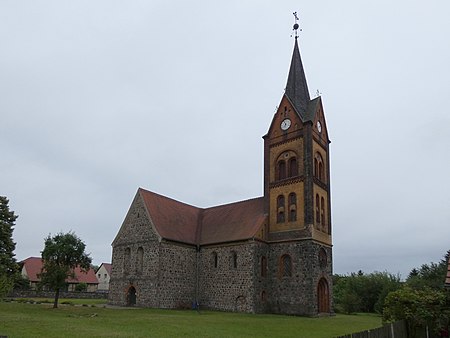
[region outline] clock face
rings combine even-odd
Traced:
[[[322,130],[322,127],[320,121],[317,121],[317,128],[319,132],[320,134]]]
[[[282,130],[286,130],[290,128],[289,127],[291,126],[291,120],[289,119],[284,119],[281,124],[281,128]]]

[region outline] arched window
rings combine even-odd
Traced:
[[[321,197],[321,223],[323,228],[324,228],[326,223],[325,220],[325,202],[323,197]]]
[[[292,262],[291,258],[288,254],[284,254],[281,258],[280,263],[280,276],[283,277],[291,277],[292,275]]]
[[[298,176],[298,168],[297,161],[296,157],[293,157],[289,159],[289,175],[287,176],[291,177]]]
[[[285,200],[284,195],[279,195],[277,198],[277,223],[281,223],[285,222],[285,209],[284,211],[285,205]]]
[[[266,277],[267,273],[267,260],[265,256],[262,256],[261,259],[261,277]]]
[[[316,201],[315,205],[316,215],[316,223],[319,224],[320,224],[320,199],[318,194],[316,194]]]
[[[324,168],[323,158],[319,152],[316,152],[314,158],[314,177],[320,180],[321,181],[325,181]]]
[[[212,256],[213,260],[213,264],[214,268],[217,268],[218,266],[218,256],[216,252],[213,252]]]
[[[232,259],[232,266],[235,270],[237,267],[237,253],[234,251],[232,251],[231,259]]]
[[[125,250],[123,264],[123,270],[124,274],[128,274],[130,270],[131,249],[130,248],[126,248]]]
[[[278,180],[282,180],[286,178],[286,162],[283,160],[279,160],[277,164],[277,172]]]
[[[319,250],[318,261],[319,259],[319,264],[320,268],[325,269],[327,266],[327,254],[324,248],[322,248]]]
[[[136,270],[138,274],[142,274],[143,270],[143,261],[144,251],[142,247],[139,247],[137,251],[137,255]]]
[[[314,158],[314,177],[318,178],[319,176],[319,163],[317,159],[318,158]]]
[[[319,162],[319,179],[320,181],[324,181],[324,177],[323,162]]]
[[[296,194],[294,193],[290,193],[288,198],[289,204],[289,220],[290,222],[298,220],[297,219],[297,211],[296,209],[297,205]]]

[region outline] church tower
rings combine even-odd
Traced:
[[[271,249],[272,282],[272,294],[271,307],[273,312],[311,315],[331,312],[332,257],[329,148],[329,141],[321,96],[311,99],[309,93],[296,36],[285,92],[271,123],[268,133],[264,137],[264,195],[265,211],[268,216],[267,239]],[[293,29],[299,29],[297,23]]]

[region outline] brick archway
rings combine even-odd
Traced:
[[[329,286],[327,281],[325,278],[321,278],[318,284],[317,292],[318,306],[318,312],[321,313],[329,313],[330,311],[330,301]]]

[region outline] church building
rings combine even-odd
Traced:
[[[271,313],[313,316],[332,313],[332,252],[330,186],[329,139],[321,97],[310,98],[309,92],[296,37],[285,91],[267,132],[264,136],[264,195],[261,197],[208,208],[200,208],[139,188],[127,214],[112,244],[112,270],[110,282],[109,302],[114,305],[162,308],[185,308],[197,303],[201,309],[255,313]]]

